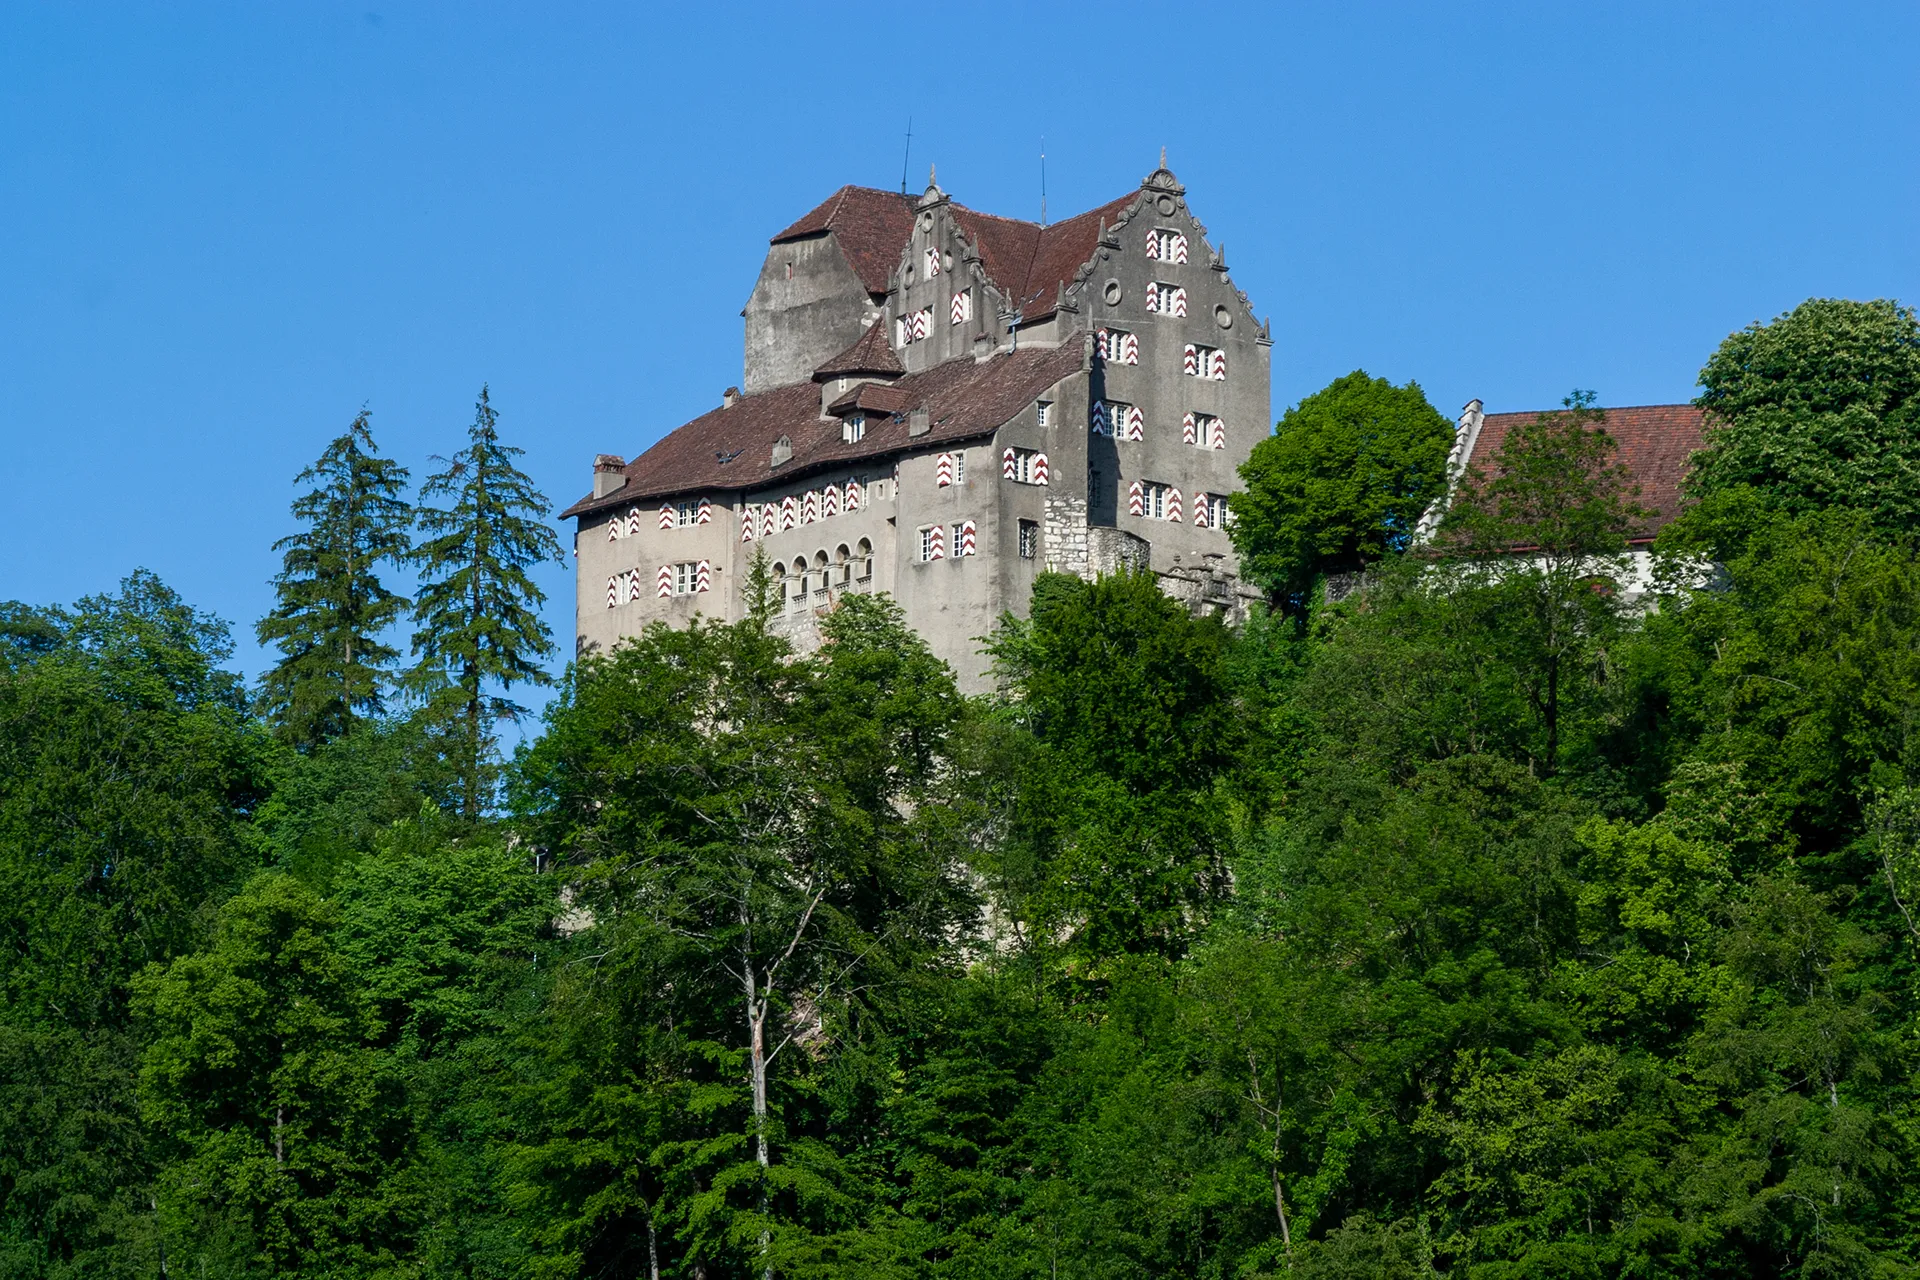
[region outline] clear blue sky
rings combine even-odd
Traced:
[[[1577,385],[1612,405],[1687,400],[1700,362],[1728,331],[1814,295],[1920,299],[1920,5],[1763,4],[883,5],[861,6],[360,4],[16,3],[0,22],[0,598],[66,602],[145,566],[235,625],[245,671],[263,668],[250,626],[269,606],[274,539],[290,531],[291,477],[368,402],[380,444],[424,476],[430,454],[458,449],[482,380],[556,509],[586,490],[595,452],[634,454],[740,381],[740,318],[768,236],[844,182],[897,186],[909,112],[915,190],[936,161],[943,187],[979,210],[1037,216],[1039,138],[1047,138],[1049,209],[1059,218],[1131,189],[1164,146],[1239,284],[1272,320],[1275,412],[1350,369],[1420,382],[1445,413],[1477,395],[1493,410],[1546,407]],[[572,574],[546,573],[554,631],[571,647]]]

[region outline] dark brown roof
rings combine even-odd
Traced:
[[[1681,489],[1691,455],[1703,445],[1703,415],[1700,409],[1690,404],[1608,408],[1603,426],[1617,444],[1617,460],[1625,466],[1640,491],[1634,502],[1654,512],[1635,536],[1649,539],[1680,513]],[[1539,412],[1486,413],[1469,462],[1484,471],[1493,471],[1512,426],[1537,420]]]
[[[838,415],[857,409],[870,413],[892,414],[902,412],[912,407],[911,392],[900,387],[880,383],[864,382],[834,401],[827,407],[830,413]]]
[[[814,372],[815,380],[850,374],[901,374],[905,371],[887,339],[884,316],[873,324],[848,348],[816,368]]]
[[[968,238],[977,243],[984,266],[991,280],[1013,298],[1028,323],[1052,314],[1059,287],[1071,283],[1079,268],[1095,255],[1102,224],[1111,225],[1139,195],[1135,191],[1068,220],[1043,227],[1035,223],[980,213],[955,203],[952,207],[953,216]]]
[[[832,231],[840,250],[869,293],[884,296],[913,226],[915,199],[898,193],[847,185],[770,240],[778,244]]]
[[[931,430],[910,438],[907,414],[869,422],[862,441],[844,442],[839,420],[820,416],[819,389],[810,382],[784,386],[738,400],[732,407],[715,409],[673,431],[626,466],[627,485],[601,498],[583,497],[561,514],[566,518],[676,493],[757,488],[807,472],[991,433],[1015,417],[1047,389],[1082,368],[1083,342],[1072,337],[1057,348],[1024,347],[979,363],[966,359],[949,361],[884,388],[903,395],[903,404],[928,411]],[[777,471],[771,465],[772,446],[782,435],[789,439],[794,454]]]

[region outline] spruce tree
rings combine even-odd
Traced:
[[[280,737],[309,749],[347,732],[358,717],[380,713],[387,669],[401,655],[378,639],[407,605],[406,598],[386,588],[377,573],[382,561],[399,562],[409,554],[413,511],[405,497],[408,469],[379,455],[364,407],[348,427],[295,482],[314,486],[292,503],[291,512],[309,527],[273,544],[283,554],[283,571],[273,580],[278,603],[256,628],[260,643],[276,645],[284,656],[262,679],[261,701]]]
[[[487,389],[483,384],[467,446],[423,485],[422,497],[450,497],[449,508],[422,507],[418,517],[426,539],[412,554],[422,578],[413,612],[417,627],[412,646],[418,661],[409,679],[429,696],[451,739],[450,751],[466,818],[478,819],[492,786],[496,723],[517,720],[526,710],[505,696],[515,683],[547,685],[552,679],[538,663],[554,650],[550,632],[537,611],[546,598],[527,571],[543,561],[565,562],[562,547],[545,520],[551,503],[512,462],[525,451],[501,443]]]

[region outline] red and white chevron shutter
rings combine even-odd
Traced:
[[[741,510],[741,532],[740,541],[745,542],[751,541],[755,538],[756,526],[756,510],[751,504],[743,504]]]
[[[1184,233],[1176,233],[1173,239],[1172,261],[1177,264],[1186,264],[1188,260],[1188,239]]]
[[[1166,519],[1177,524],[1182,521],[1182,499],[1180,490],[1176,488],[1171,488],[1168,494]]]
[[[1161,256],[1161,248],[1162,234],[1156,230],[1150,230],[1146,238],[1146,257],[1151,260],[1159,260]]]
[[[959,554],[964,557],[975,555],[977,550],[976,523],[969,519],[962,524]]]
[[[624,519],[617,515],[608,522],[608,541],[618,541],[624,534]]]
[[[841,492],[838,486],[829,484],[824,490],[823,505],[823,518],[830,518],[838,515],[841,509]]]
[[[1119,362],[1128,365],[1139,365],[1139,344],[1137,335],[1128,332],[1121,335]]]
[[[644,598],[643,593],[644,577],[641,569],[636,567],[629,570],[625,576],[625,589],[623,601],[638,602]]]
[[[1108,360],[1112,358],[1109,346],[1109,332],[1106,328],[1102,327],[1097,330],[1097,353],[1101,359]]]
[[[858,510],[862,506],[863,498],[862,486],[857,480],[849,479],[846,488],[845,506],[848,511]]]
[[[929,337],[931,330],[931,307],[926,307],[913,312],[905,320],[907,343],[922,341]]]
[[[1171,314],[1177,318],[1184,318],[1188,315],[1187,302],[1187,290],[1183,287],[1178,287],[1172,290],[1171,309]]]
[[[707,524],[711,522],[712,516],[712,505],[709,497],[703,496],[699,501],[696,520],[697,524]]]
[[[659,511],[658,520],[658,527],[663,530],[672,528],[674,524],[674,509],[672,503],[663,503]]]
[[[1034,458],[1033,465],[1033,483],[1039,485],[1049,485],[1048,460],[1046,453],[1037,453]]]
[[[634,507],[628,512],[625,531],[623,536],[636,536],[640,533],[642,526],[642,515],[638,507]]]
[[[1144,494],[1142,482],[1136,480],[1129,486],[1129,514],[1138,517],[1144,515]]]
[[[711,569],[709,560],[703,559],[697,563],[695,591],[704,593],[710,591],[710,581]]]
[[[1189,410],[1182,418],[1183,443],[1189,445],[1195,445],[1198,439],[1196,431],[1196,415]]]
[[[925,275],[930,278],[940,275],[941,261],[939,251],[933,247],[928,247],[924,253]]]
[[[1132,441],[1141,441],[1144,437],[1144,412],[1138,405],[1129,405],[1124,412],[1125,420],[1122,439]]]
[[[607,582],[607,607],[611,609],[617,607],[623,582],[623,575],[616,575],[609,578]]]
[[[1091,430],[1094,435],[1109,436],[1113,435],[1111,410],[1107,401],[1096,399],[1093,403]]]
[[[1197,344],[1187,343],[1184,348],[1183,372],[1188,376],[1198,376],[1200,372],[1198,349]]]
[[[943,453],[937,456],[936,465],[936,487],[950,487],[954,482],[954,463],[953,456],[949,453]]]
[[[661,565],[658,571],[657,578],[657,596],[662,598],[672,596],[673,580],[673,571],[671,565]]]
[[[970,320],[973,314],[973,303],[971,290],[962,290],[953,295],[950,311],[950,323],[954,325],[962,324]]]
[[[788,495],[783,498],[781,505],[781,530],[790,529],[795,526],[797,518],[797,503],[795,495]]]
[[[1211,355],[1208,376],[1213,380],[1225,381],[1227,374],[1226,355],[1222,349],[1214,349]]]
[[[1003,480],[1016,480],[1017,458],[1015,449],[1008,446],[1003,452]]]
[[[1208,527],[1209,495],[1203,491],[1195,491],[1192,522],[1196,527]]]
[[[1224,421],[1216,417],[1209,422],[1209,429],[1210,447],[1217,450],[1224,450],[1226,446],[1226,439]]]
[[[803,524],[815,522],[821,518],[821,494],[819,490],[810,490],[805,495],[801,520]]]
[[[943,526],[936,525],[931,528],[930,533],[929,560],[935,560],[945,558],[946,554],[946,534]]]
[[[769,502],[762,508],[762,536],[771,536],[776,532],[777,524],[777,510],[774,504]]]

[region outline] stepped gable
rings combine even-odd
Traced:
[[[626,486],[599,498],[583,497],[560,515],[571,518],[648,499],[706,490],[752,490],[816,470],[990,434],[1025,410],[1042,392],[1083,367],[1083,342],[1071,341],[1054,348],[1029,347],[982,362],[954,360],[877,389],[906,406],[892,417],[869,423],[862,441],[844,442],[839,419],[821,417],[819,389],[811,382],[793,384],[739,399],[731,407],[716,408],[673,431],[625,467]],[[771,465],[773,445],[784,435],[792,445],[792,458],[776,469]],[[908,409],[927,411],[930,429],[922,435],[910,436]]]
[[[887,338],[885,317],[869,327],[855,343],[814,370],[814,381],[822,381],[836,376],[863,374],[900,375],[905,371]]]
[[[951,206],[952,215],[970,241],[976,242],[988,276],[1021,310],[1024,322],[1031,323],[1053,314],[1060,289],[1072,283],[1080,268],[1093,258],[1098,248],[1101,225],[1111,226],[1139,197],[1135,191],[1067,220],[1042,227],[1036,223],[981,213],[956,203]]]
[[[1603,427],[1617,443],[1617,460],[1625,466],[1640,491],[1634,502],[1653,511],[1634,534],[1634,541],[1648,541],[1680,513],[1682,502],[1681,486],[1693,455],[1704,444],[1704,415],[1700,408],[1687,404],[1607,408]],[[1491,474],[1497,474],[1496,463],[1513,426],[1537,420],[1539,412],[1486,413],[1468,462]]]
[[[771,245],[789,242],[831,231],[842,253],[871,295],[884,296],[912,229],[915,213],[914,200],[899,193],[847,185],[770,240]]]

